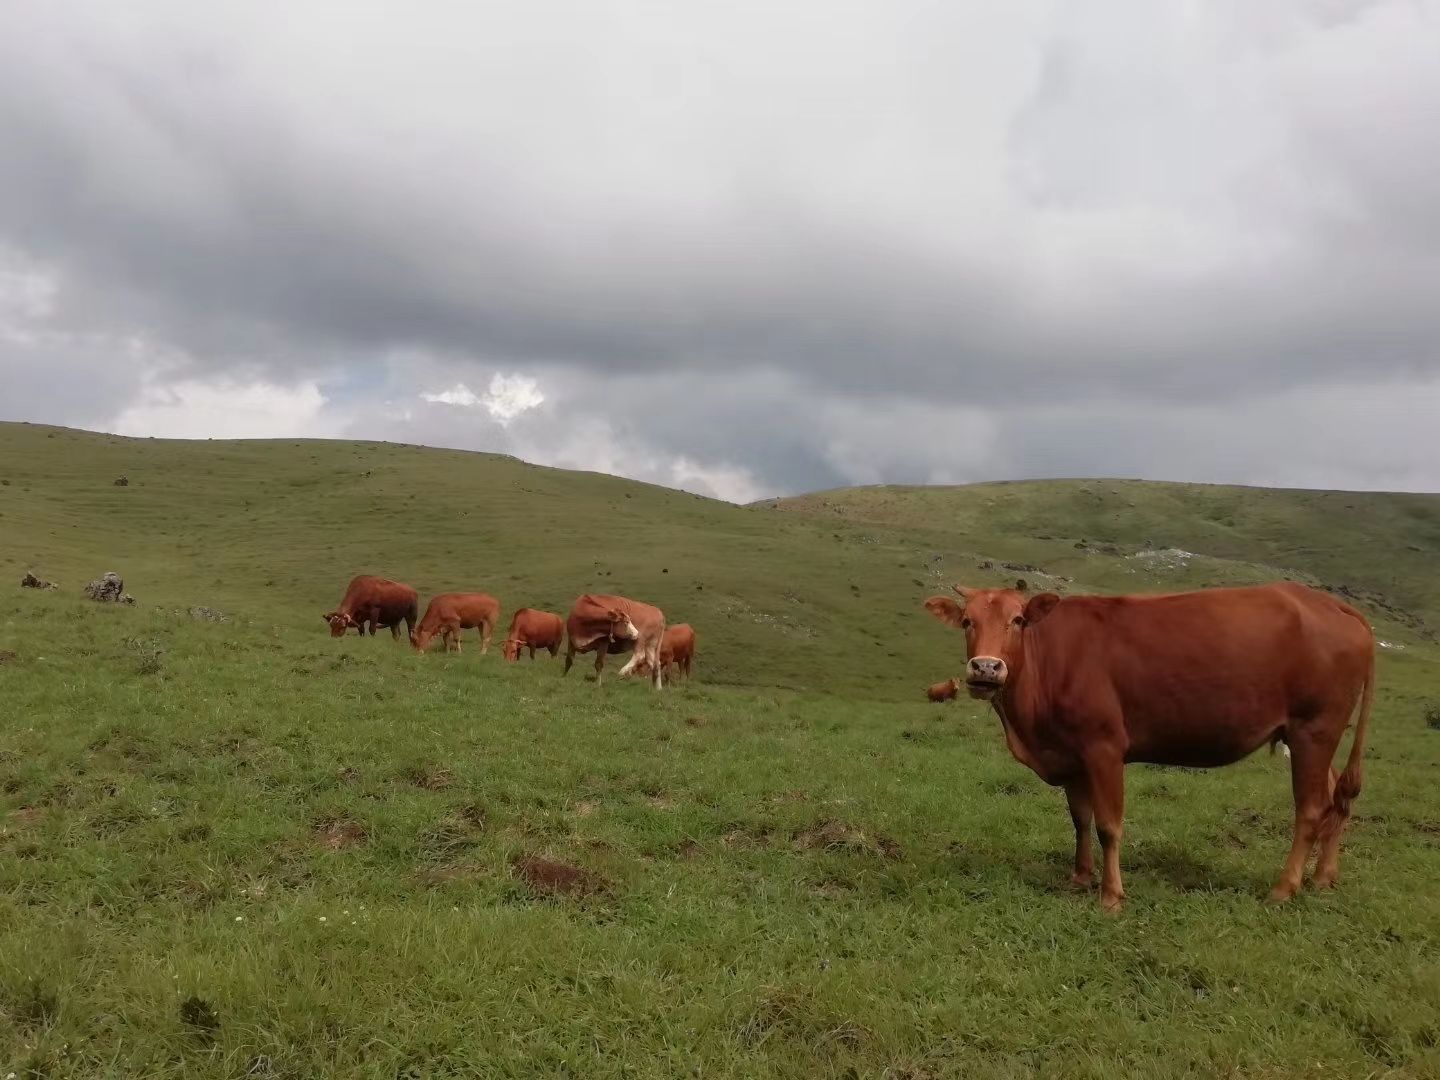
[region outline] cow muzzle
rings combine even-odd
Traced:
[[[972,698],[987,699],[1003,688],[1008,677],[1008,669],[1004,660],[997,657],[977,656],[969,661],[966,674],[966,688]]]

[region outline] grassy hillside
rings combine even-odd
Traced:
[[[1291,813],[1285,759],[1262,754],[1224,771],[1132,767],[1124,858],[1129,908],[1116,920],[1065,887],[1072,840],[1063,799],[1010,759],[993,718],[970,701],[930,706],[917,687],[953,669],[957,638],[917,610],[920,598],[951,580],[1015,577],[982,561],[1035,562],[1076,590],[1255,579],[1330,541],[1285,533],[1274,544],[1137,560],[1088,519],[1036,526],[1048,484],[1011,512],[934,524],[921,499],[966,500],[966,492],[914,492],[877,515],[864,492],[744,509],[606,477],[544,470],[496,457],[357,443],[167,443],[4,424],[0,441],[0,1076],[93,1077],[803,1077],[1426,1076],[1440,1074],[1440,735],[1424,717],[1440,690],[1437,648],[1400,619],[1430,615],[1425,582],[1404,595],[1359,572],[1425,540],[1403,513],[1335,575],[1405,609],[1389,623],[1367,773],[1335,889],[1274,910],[1260,903],[1287,851]],[[512,666],[476,655],[415,657],[386,638],[331,640],[320,620],[353,572],[400,576],[421,588],[490,587],[506,602],[561,607],[585,587],[652,597],[702,635],[696,683],[656,695],[640,684],[597,687],[549,660]],[[77,589],[107,568],[124,573],[135,607],[93,605]],[[1207,525],[1158,532],[1153,542],[1202,551]],[[20,590],[13,580],[28,568],[64,584],[60,593]],[[228,611],[225,623],[191,618],[196,603]]]
[[[966,548],[1012,562],[1027,563],[1100,589],[1122,591],[1243,583],[1285,577],[1349,588],[1376,617],[1440,627],[1440,495],[1291,490],[1113,480],[1054,480],[945,487],[882,486],[839,490],[761,503],[808,519],[871,527],[883,543],[900,537],[940,549]]]
[[[706,681],[895,697],[949,674],[942,630],[917,614],[923,597],[957,580],[993,584],[1016,577],[1000,563],[1036,564],[1078,589],[1155,589],[1270,580],[1283,575],[1360,586],[1386,638],[1410,642],[1422,623],[1440,625],[1440,497],[1303,493],[1118,482],[1065,482],[928,489],[856,489],[745,508],[604,475],[545,469],[504,457],[379,443],[312,441],[185,442],[128,439],[32,425],[2,424],[0,436],[0,579],[32,570],[73,589],[110,568],[123,574],[129,591],[149,604],[216,606],[322,638],[320,614],[334,607],[351,575],[368,571],[410,582],[423,596],[458,588],[491,591],[503,604],[564,610],[583,590],[614,591],[654,601],[674,620],[696,625]],[[1180,548],[1203,559],[1143,550],[1147,539],[1155,549]]]

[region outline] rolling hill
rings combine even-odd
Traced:
[[[507,611],[520,604],[563,611],[582,590],[617,591],[652,600],[698,629],[706,680],[893,697],[947,674],[946,638],[918,609],[924,597],[957,581],[989,585],[1024,576],[1059,589],[1129,591],[1266,581],[1285,576],[1343,587],[1374,616],[1386,640],[1414,644],[1440,622],[1440,496],[1283,491],[1121,481],[1056,481],[945,488],[867,488],[823,493],[741,507],[610,476],[542,468],[500,456],[382,443],[318,441],[174,441],[126,438],[26,424],[2,424],[0,436],[0,575],[17,577],[28,569],[73,588],[111,568],[144,603],[215,606],[321,637],[319,615],[335,603],[352,574],[370,571],[410,582],[423,593],[472,588],[495,592]]]
[[[0,591],[0,1075],[205,1077],[811,1077],[1428,1076],[1439,1073],[1439,758],[1434,498],[1260,491],[1097,481],[834,492],[740,507],[605,476],[538,468],[507,458],[372,442],[160,442],[9,423],[0,433]],[[952,583],[1030,578],[1063,589],[1162,589],[1290,575],[1347,587],[1375,616],[1384,640],[1365,786],[1346,839],[1341,886],[1274,910],[1261,904],[1288,847],[1293,809],[1285,759],[1261,753],[1222,771],[1138,766],[1127,769],[1126,912],[1116,920],[1066,884],[1073,836],[1062,798],[1011,759],[992,715],[972,700],[930,705],[919,691],[959,663],[959,639],[919,610],[924,597]],[[493,655],[417,656],[384,638],[331,640],[319,617],[362,570],[403,578],[423,591],[485,587],[505,601],[562,609],[582,589],[611,589],[655,600],[700,633],[696,681],[656,695],[643,685],[594,685],[548,658],[509,666]],[[108,569],[122,572],[136,606],[91,604],[79,587]],[[17,587],[29,569],[62,585],[59,593]],[[193,605],[222,609],[227,621],[191,617]]]

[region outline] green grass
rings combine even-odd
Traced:
[[[736,508],[609,478],[536,469],[506,459],[367,444],[134,442],[34,427],[0,425],[0,574],[57,578],[62,592],[0,592],[0,1076],[735,1076],[1428,1076],[1440,1071],[1440,734],[1425,722],[1440,674],[1435,647],[1402,621],[1381,623],[1402,649],[1385,650],[1367,776],[1335,891],[1273,910],[1260,903],[1288,849],[1289,785],[1285,759],[1262,754],[1225,771],[1131,768],[1125,858],[1128,911],[1116,920],[1066,888],[1071,832],[1062,797],[1008,758],[995,720],[971,702],[930,706],[917,690],[954,666],[957,640],[917,609],[918,599],[973,559],[1036,562],[1084,587],[1122,588],[1134,561],[1070,548],[1074,564],[1042,562],[1031,527],[973,517],[950,535],[922,509],[913,520]],[[696,683],[657,696],[642,685],[560,678],[558,660],[505,666],[494,655],[416,656],[385,638],[331,640],[317,617],[358,571],[391,572],[423,588],[493,587],[505,603],[561,608],[580,588],[605,586],[658,601],[701,634]],[[1235,581],[1311,542],[1288,534],[1273,547],[1213,552],[1205,571],[1145,567],[1138,588],[1201,572]],[[583,892],[552,894],[526,883],[515,864],[537,855],[586,874]],[[78,585],[109,568],[124,574],[135,608],[102,607],[78,598]],[[1422,617],[1430,580],[1401,595],[1341,564],[1343,577]],[[1381,562],[1420,534],[1380,534],[1366,556]],[[1177,519],[1157,542],[1205,551]],[[190,619],[195,603],[232,613],[224,624]]]

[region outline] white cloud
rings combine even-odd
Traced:
[[[496,373],[491,379],[489,390],[481,402],[492,417],[504,426],[521,414],[538,407],[546,401],[535,379],[519,374],[507,375]]]
[[[483,395],[477,395],[463,382],[437,393],[423,393],[419,396],[426,402],[470,408],[481,407],[502,426],[506,426],[518,416],[543,404],[546,400],[535,379],[521,374],[505,374],[497,372],[493,374],[487,392]]]
[[[315,0],[283,14],[240,0],[138,3],[17,4],[0,46],[0,415],[166,434],[340,433],[503,451],[536,461],[609,471],[736,498],[831,484],[1093,474],[1440,487],[1440,436],[1417,406],[1433,403],[1440,348],[1440,221],[1431,180],[1440,168],[1436,0],[1290,0],[1088,5],[1032,0],[986,6],[813,0],[635,7],[624,0],[541,0],[518,6],[438,1],[419,17],[401,5]]]
[[[216,438],[266,438],[308,436],[335,436],[343,429],[344,419],[326,410],[327,400],[313,380],[287,386],[263,379],[252,380],[224,377],[216,379],[184,378],[171,381],[153,373],[141,390],[138,401],[124,408],[110,426],[116,434],[193,439]]]
[[[428,402],[465,407],[472,407],[479,404],[482,399],[478,396],[464,383],[457,383],[454,387],[435,393],[424,393],[420,395],[423,400]]]

